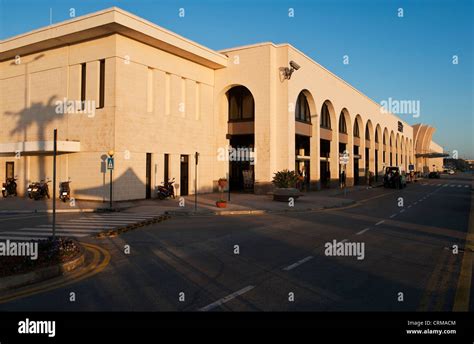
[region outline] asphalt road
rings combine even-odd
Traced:
[[[0,310],[130,311],[335,311],[449,311],[453,309],[464,254],[463,250],[471,211],[472,181],[469,175],[457,175],[435,180],[425,180],[401,190],[377,188],[350,194],[359,201],[355,206],[315,212],[288,213],[248,216],[177,217],[161,223],[123,234],[113,239],[98,240],[90,238],[88,242],[100,245],[110,251],[112,258],[106,269],[97,275],[67,286],[0,304]],[[328,256],[324,246],[332,241],[364,244],[363,259],[352,256]],[[42,217],[20,219],[17,229],[25,224],[20,221],[41,221]],[[69,292],[76,292],[76,302],[69,302]],[[124,245],[130,245],[130,255],[124,254]],[[453,254],[453,245],[458,245],[459,253]],[[470,310],[474,310],[472,292]]]

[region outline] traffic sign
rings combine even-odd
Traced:
[[[110,170],[114,170],[114,158],[112,157],[108,157],[107,160],[107,169]]]

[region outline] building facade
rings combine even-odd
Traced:
[[[400,166],[403,171],[430,169],[433,161],[442,159],[416,155],[443,151],[432,139],[433,128],[425,125],[411,126],[395,115],[381,112],[379,105],[289,44],[263,43],[216,52],[118,8],[112,8],[26,33],[0,42],[0,176],[17,176],[19,195],[23,193],[29,183],[52,177],[53,130],[58,129],[58,181],[71,179],[73,197],[80,199],[107,200],[109,193],[109,172],[106,165],[107,152],[114,150],[114,200],[153,198],[156,187],[165,180],[175,178],[179,195],[195,193],[196,170],[198,192],[212,192],[220,178],[229,178],[231,190],[245,190],[261,193],[270,191],[273,174],[283,169],[298,170],[304,175],[310,188],[314,190],[338,185],[342,172],[348,185],[365,183],[369,174],[374,179],[382,178],[384,166]],[[347,164],[340,165],[340,155],[348,154]],[[196,151],[200,154],[197,169],[195,158]]]

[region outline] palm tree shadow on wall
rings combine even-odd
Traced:
[[[117,178],[114,177],[113,184],[113,199],[117,199],[116,195],[122,199],[125,194],[129,195],[126,191],[132,189],[135,190],[142,190],[144,191],[142,196],[136,197],[136,199],[143,199],[145,194],[146,186],[133,170],[132,168],[129,168]],[[110,201],[110,183],[107,175],[111,172],[106,169],[105,160],[101,164],[101,171],[104,175],[104,185],[100,186],[75,190],[79,198],[93,198],[99,195],[103,198],[103,201]],[[133,199],[133,195],[130,195]]]
[[[57,114],[56,109],[55,100],[58,99],[56,95],[50,97],[46,103],[38,102],[34,102],[29,106],[20,111],[16,112],[6,111],[5,115],[16,122],[14,126],[10,131],[10,136],[16,138],[13,140],[17,142],[19,137],[23,137],[23,142],[30,141],[42,141],[53,140],[54,134],[53,129],[47,132],[47,128],[50,127],[51,123],[59,119],[58,116],[65,116],[62,114]],[[23,184],[26,192],[28,183],[48,178],[52,180],[52,176],[46,175],[46,156],[52,153],[24,153],[20,148],[20,155],[25,158],[23,166]],[[27,155],[37,157],[37,175],[39,180],[28,180],[28,175],[32,172],[25,170],[31,167],[27,165],[26,157]],[[50,196],[53,197],[52,192],[52,186],[50,183]],[[60,138],[61,134],[59,131],[58,135]],[[44,147],[39,146],[40,150]]]

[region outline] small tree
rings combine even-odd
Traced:
[[[285,169],[274,174],[272,182],[276,188],[295,188],[298,180],[298,176],[295,171],[290,171],[286,169]]]

